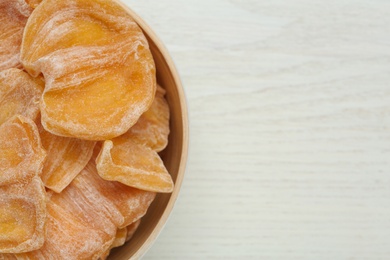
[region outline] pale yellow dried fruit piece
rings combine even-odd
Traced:
[[[37,118],[39,111],[39,103],[44,87],[44,83],[31,77],[30,75],[23,71],[15,68],[11,68],[0,72],[0,125],[12,117],[18,114],[34,120]]]
[[[131,187],[154,192],[172,192],[174,184],[170,175],[166,169],[162,161],[157,152],[131,139],[130,139],[125,142],[117,143],[109,140],[105,141],[100,154],[96,159],[98,172],[101,177],[107,180],[120,182]]]
[[[46,153],[42,146],[37,127],[32,120],[21,116],[15,116],[0,126],[0,186],[18,183],[28,182],[32,178],[41,173],[46,155]]]
[[[103,179],[98,175],[94,161],[92,158],[90,162],[86,167],[73,181],[64,191],[71,189],[79,190],[85,200],[94,205],[99,214],[109,217],[115,223],[118,228],[123,228],[139,219],[146,214],[147,210],[155,197],[155,193],[134,188],[125,185],[118,182],[107,181]]]
[[[115,239],[118,228],[124,228],[130,223],[136,221],[143,216],[156,195],[151,192],[137,190],[119,183],[106,181],[98,176],[94,163],[94,158],[90,162],[86,167],[61,193],[50,193],[48,205],[48,211],[47,238],[45,243],[41,249],[28,253],[16,256],[21,259],[51,259],[52,256],[58,256],[58,259],[97,259],[109,250]]]
[[[126,133],[112,140],[105,141],[100,154],[97,158],[97,167],[99,175],[106,180],[118,181],[132,187],[145,190],[157,192],[172,192],[174,185],[172,179],[157,152],[165,148],[168,142],[169,126],[169,107],[164,97],[165,91],[159,86],[155,99],[148,111],[143,114],[135,125]]]
[[[115,239],[109,250],[108,249],[105,253],[104,252],[100,258],[101,260],[105,260],[109,256],[111,249],[116,248],[114,247],[119,247],[123,245],[132,238],[139,226],[141,222],[141,219],[138,219],[138,220],[124,228],[120,229],[118,229]]]
[[[118,229],[126,228],[126,226],[141,218],[146,212],[150,204],[155,197],[155,193],[137,190],[119,183],[106,181],[100,178],[96,171],[94,163],[94,159],[92,159],[85,169],[71,182],[71,184],[60,193],[50,192],[47,206],[48,212],[47,227],[47,236],[43,247],[37,250],[23,254],[15,255],[19,259],[29,259],[27,260],[44,259],[63,259],[75,260],[82,259],[97,259],[109,250],[115,239]]]
[[[126,241],[127,232],[127,228],[126,227],[124,228],[118,229],[114,240],[111,246],[111,248],[122,246]]]
[[[158,152],[162,151],[166,147],[168,143],[168,136],[170,132],[169,121],[170,117],[170,113],[169,106],[164,96],[165,94],[165,90],[157,84],[157,89],[155,97],[153,102],[150,108],[144,113],[142,115],[134,126],[129,129],[126,133],[114,139],[118,143],[125,142],[129,139],[136,141]]]
[[[34,176],[28,183],[7,185],[0,187],[0,253],[18,253],[25,252],[37,249],[43,245],[45,237],[46,207],[46,193],[42,182],[38,176]]]
[[[31,75],[36,76],[43,72],[46,84],[41,103],[41,109],[42,123],[45,129],[52,133],[63,136],[92,140],[104,140],[111,139],[126,132],[151,105],[156,90],[155,66],[147,41],[141,30],[125,10],[115,2],[102,0],[46,0],[39,4],[30,17],[26,26],[21,51],[21,59],[25,68]]]
[[[30,260],[53,259],[65,259],[69,260],[90,259],[97,259],[101,254],[107,250],[112,243],[115,237],[116,228],[114,224],[104,217],[97,215],[95,211],[90,211],[92,208],[78,200],[78,194],[66,193],[67,188],[62,193],[58,194],[50,192],[47,207],[48,214],[46,228],[47,230],[45,243],[40,249],[22,254],[15,254],[16,259]]]
[[[126,228],[118,229],[114,240],[112,244],[108,250],[101,255],[99,259],[104,260],[107,258],[110,253],[110,250],[113,248],[122,246],[126,241],[127,232],[127,228],[125,227]]]
[[[128,226],[127,227],[127,233],[125,241],[127,242],[128,241],[131,239],[137,230],[141,222],[141,219],[139,219],[139,220],[135,222]]]
[[[0,254],[0,260],[18,260],[18,258],[13,254]]]
[[[26,1],[31,8],[35,8],[43,1],[41,0],[26,0]]]
[[[0,71],[10,68],[22,68],[21,64],[19,60],[19,56],[23,33],[24,28],[28,18],[31,13],[32,9],[25,1],[21,0],[0,0]]]
[[[58,193],[68,186],[73,179],[80,173],[92,157],[95,142],[73,138],[62,137],[54,135],[48,132],[39,126],[39,130],[42,143],[47,152],[47,157],[44,164],[41,177],[46,187]]]

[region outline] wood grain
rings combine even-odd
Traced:
[[[127,4],[149,23],[168,48],[179,70],[188,99],[190,114],[190,154],[188,167],[179,199],[168,223],[157,241],[143,259],[390,259],[390,10],[390,1],[336,0],[327,1],[310,0],[242,0],[210,0],[190,1],[168,0],[125,0]]]

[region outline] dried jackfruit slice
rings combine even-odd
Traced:
[[[32,178],[41,173],[46,154],[41,144],[37,127],[32,120],[21,116],[15,116],[0,126],[0,186],[16,183],[28,182]]]
[[[111,246],[111,248],[122,246],[126,241],[127,232],[127,228],[126,227],[124,228],[118,229],[114,240]]]
[[[24,28],[28,18],[32,10],[25,1],[21,0],[0,0],[0,71],[10,68],[22,68],[21,64],[19,60],[19,56],[23,33]]]
[[[5,185],[0,187],[0,253],[18,253],[25,252],[37,249],[43,245],[45,237],[46,205],[45,189],[42,182],[38,176],[34,176],[28,183],[22,184]]]
[[[114,139],[117,143],[122,142],[126,142],[126,140],[131,139],[138,142],[143,144],[158,152],[162,151],[166,147],[168,143],[168,136],[170,131],[169,124],[170,113],[169,109],[169,105],[164,97],[165,93],[164,89],[157,84],[157,89],[155,98],[150,108],[144,113],[142,115],[134,126],[130,128],[128,132]]]
[[[120,229],[118,229],[115,239],[109,250],[108,250],[100,256],[100,260],[105,260],[109,256],[111,249],[122,246],[123,245],[132,238],[139,226],[141,222],[141,219],[138,219],[138,220],[124,228]]]
[[[141,190],[130,187],[117,182],[107,181],[103,179],[98,175],[93,158],[83,171],[77,176],[64,192],[68,190],[78,190],[82,196],[83,200],[95,206],[96,210],[100,212],[99,214],[109,217],[115,224],[119,228],[123,228],[141,218],[146,212],[155,197],[155,193]]]
[[[43,82],[34,79],[24,71],[12,68],[0,72],[0,125],[2,124],[10,118],[18,114],[29,118],[33,120],[37,118],[39,111],[39,103],[43,90],[44,86]]]
[[[0,260],[18,260],[18,258],[13,254],[0,254]]]
[[[139,226],[141,222],[141,219],[140,219],[128,226],[127,227],[127,233],[125,241],[127,242],[128,241],[132,238]]]
[[[115,237],[116,226],[108,218],[101,216],[94,210],[94,206],[86,203],[81,196],[71,190],[64,190],[62,194],[53,194],[50,200],[50,217],[53,225],[48,226],[48,240],[50,243],[46,245],[46,249],[55,255],[60,255],[62,259],[95,259],[110,247]],[[64,238],[63,233],[68,234]],[[58,248],[61,247],[60,254]],[[62,227],[57,229],[58,226]],[[69,216],[74,216],[73,218]]]
[[[18,259],[51,259],[55,256],[59,259],[96,259],[107,251],[113,243],[117,233],[117,228],[123,228],[142,217],[155,197],[155,193],[137,190],[126,186],[119,183],[106,181],[100,178],[97,173],[92,159],[86,167],[71,183],[71,184],[60,193],[50,192],[47,207],[48,211],[47,230],[46,240],[42,248],[28,253],[16,255]]]
[[[97,169],[100,176],[104,179],[112,181],[117,181],[132,187],[144,190],[156,192],[172,192],[174,184],[170,175],[166,169],[162,161],[157,152],[129,138],[126,142],[117,143],[114,141],[108,140],[104,142],[101,152],[97,158]]]
[[[109,182],[101,179],[97,173],[92,159],[85,169],[73,180],[69,186],[60,193],[51,195],[49,205],[49,212],[48,236],[47,241],[40,252],[34,252],[34,255],[42,254],[43,258],[53,255],[59,254],[61,259],[94,259],[107,253],[112,245],[116,245],[122,243],[125,239],[126,235],[121,233],[127,230],[125,226],[142,217],[155,197],[154,193],[137,190],[126,186],[116,182]],[[53,214],[58,214],[55,225],[51,225],[51,218]],[[52,226],[56,227],[69,224],[65,224],[73,219],[69,226],[58,229],[52,230]],[[83,241],[87,241],[88,247],[82,247]],[[70,231],[63,237],[63,233],[65,229]],[[119,227],[122,232],[118,234],[117,227]],[[87,225],[87,231],[81,228]],[[58,252],[59,248],[63,248],[61,252]],[[54,213],[50,210],[53,207]]]
[[[126,132],[151,105],[156,90],[155,66],[147,41],[141,30],[125,10],[115,2],[102,0],[47,0],[39,4],[30,17],[26,26],[21,51],[21,59],[25,68],[31,75],[36,76],[43,72],[46,84],[41,103],[42,124],[48,131],[57,135],[93,140],[106,140],[120,135]]]
[[[92,156],[95,143],[96,142],[57,136],[48,132],[41,126],[39,130],[42,143],[47,152],[47,157],[44,164],[41,177],[46,187],[58,193],[68,186],[71,181],[77,176],[88,163]]]
[[[62,194],[50,193],[47,208],[48,214],[46,228],[46,239],[44,244],[40,249],[22,254],[15,254],[17,259],[31,260],[50,259],[65,259],[69,260],[90,259],[97,259],[101,254],[107,250],[112,243],[115,237],[116,228],[114,224],[105,218],[98,215],[94,211],[88,212],[86,207],[79,207],[84,205],[83,201],[78,201],[78,197],[69,197],[70,194]]]
[[[109,254],[111,249],[113,248],[122,246],[126,241],[127,232],[127,228],[125,227],[126,228],[118,229],[114,240],[112,244],[108,250],[101,255],[99,259],[104,260],[108,257]]]
[[[27,4],[32,8],[36,8],[42,1],[43,0],[26,0]]]
[[[137,123],[126,133],[112,140],[105,141],[101,152],[97,158],[97,167],[99,175],[106,180],[118,181],[132,187],[145,190],[157,192],[172,192],[174,184],[170,175],[156,151],[160,151],[166,147],[168,141],[169,127],[169,108],[164,96],[165,90],[158,86],[156,96],[149,110],[142,115]]]

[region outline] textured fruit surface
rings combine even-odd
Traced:
[[[151,105],[156,90],[155,73],[155,65],[146,39],[141,30],[129,15],[120,6],[113,2],[102,0],[72,0],[66,1],[46,0],[39,4],[30,17],[26,26],[21,51],[21,59],[25,68],[31,75],[36,76],[43,72],[46,83],[40,107],[43,127],[49,131],[58,135],[93,140],[106,140],[120,135],[126,132]]]
[[[127,227],[126,241],[128,241],[132,238],[139,226],[141,222],[141,219],[137,220],[137,221],[133,223],[128,226]]]
[[[7,185],[0,187],[0,253],[19,253],[34,250],[39,248],[43,245],[45,237],[46,205],[45,190],[43,184],[38,176],[34,176],[28,183]]]
[[[146,146],[130,139],[126,140],[128,141],[118,143],[108,140],[104,142],[101,152],[97,158],[97,167],[99,175],[106,180],[118,181],[129,186],[144,190],[156,192],[172,192],[174,184],[170,175],[166,169],[162,161],[157,152]]]
[[[86,165],[91,158],[95,144],[95,142],[73,138],[62,137],[54,135],[48,132],[39,126],[39,130],[42,143],[47,152],[47,157],[44,164],[41,177],[46,187],[58,193],[68,186],[69,184]]]
[[[33,121],[27,118],[20,116],[15,116],[0,126],[0,186],[16,183],[22,183],[29,182],[30,179],[41,173],[46,154],[41,144],[37,127]]]
[[[43,82],[33,78],[25,72],[18,69],[12,68],[0,72],[0,125],[13,116],[18,115],[18,114],[29,118],[33,120],[37,118],[39,111],[39,103],[44,86]]]
[[[115,237],[116,228],[113,223],[104,218],[97,215],[94,211],[88,212],[83,202],[79,202],[74,198],[70,198],[68,194],[64,195],[51,192],[49,195],[49,200],[47,204],[47,208],[48,214],[46,228],[46,237],[44,245],[40,249],[23,254],[17,254],[17,259],[27,259],[31,260],[50,259],[62,259],[73,260],[86,259],[97,259],[101,254],[107,250],[112,243]]]
[[[100,256],[100,258],[101,260],[105,260],[108,256],[110,252],[111,249],[117,247],[122,246],[126,241],[127,232],[127,228],[126,227],[124,228],[118,229],[114,240],[109,249]]]
[[[10,68],[21,68],[21,64],[19,60],[20,47],[22,42],[23,30],[30,14],[32,10],[27,3],[22,0],[0,0],[0,71]]]
[[[79,190],[82,198],[89,203],[95,205],[97,211],[99,211],[101,215],[108,216],[115,223],[118,228],[123,228],[141,218],[146,212],[149,206],[154,199],[156,193],[141,190],[126,186],[118,182],[106,181],[98,175],[93,158],[86,167],[73,181],[64,191],[70,189]]]
[[[125,226],[124,228],[118,229],[114,240],[111,246],[111,248],[118,247],[122,245],[126,242],[127,230],[127,229]]]
[[[126,226],[141,218],[145,213],[155,196],[152,192],[141,191],[124,185],[117,182],[111,182],[101,179],[97,173],[94,163],[93,158],[83,171],[60,193],[50,192],[48,196],[48,201],[47,205],[48,215],[46,227],[46,239],[44,245],[40,249],[16,256],[21,259],[52,259],[53,255],[57,259],[97,259],[108,251],[113,244],[118,234],[118,228],[127,230]],[[125,235],[121,235],[120,241],[124,240]]]
[[[168,141],[168,136],[170,131],[169,124],[170,113],[168,104],[164,96],[165,94],[165,90],[157,85],[157,89],[155,97],[153,102],[150,108],[144,113],[141,116],[135,125],[129,129],[129,131],[115,139],[116,143],[123,142],[129,139],[136,141],[145,145],[158,152],[162,151],[167,145]]]
[[[27,4],[32,8],[36,8],[42,1],[43,0],[26,0]]]
[[[164,96],[165,90],[158,86],[155,98],[150,108],[143,114],[135,125],[125,134],[111,140],[105,141],[96,162],[99,175],[106,180],[118,181],[129,186],[144,190],[159,192],[172,192],[174,184],[170,176],[157,152],[162,150],[167,146],[169,131],[169,108]]]

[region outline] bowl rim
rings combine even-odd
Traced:
[[[170,215],[171,214],[180,191],[187,165],[189,140],[189,126],[188,115],[187,100],[177,69],[167,49],[155,32],[151,28],[141,17],[121,0],[113,0],[116,2],[130,15],[139,26],[147,37],[150,39],[160,52],[164,59],[168,68],[171,73],[175,83],[179,97],[179,101],[182,115],[181,119],[183,127],[182,151],[180,161],[177,177],[175,183],[174,189],[170,196],[168,203],[155,227],[149,236],[136,252],[129,259],[139,259],[150,249],[167,222]]]

